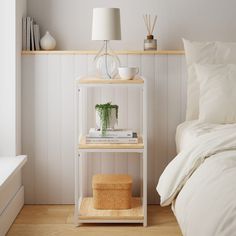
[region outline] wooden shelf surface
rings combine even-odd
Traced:
[[[41,50],[39,51],[22,51],[21,55],[46,55],[50,54],[73,55],[96,55],[98,51],[94,50],[51,50],[49,51]],[[118,55],[161,55],[183,55],[185,51],[181,50],[154,50],[150,51],[136,50],[120,50],[114,52]]]
[[[79,220],[143,220],[144,216],[143,215],[143,210],[140,198],[132,198],[132,207],[131,209],[123,210],[97,210],[93,208],[93,199],[91,198],[83,198],[81,204],[79,212]]]
[[[79,143],[79,149],[143,149],[144,147],[143,141],[141,136],[140,138],[139,136],[139,140],[137,144],[104,144],[87,144],[86,142],[86,138],[84,137],[82,137]]]
[[[83,85],[90,84],[115,84],[113,85],[122,84],[126,85],[125,84],[129,85],[134,84],[143,84],[144,82],[144,80],[140,77],[137,76],[133,79],[127,80],[123,80],[118,78],[114,79],[103,79],[98,77],[92,76],[84,76],[86,77],[82,77],[78,80],[78,84],[85,84]]]

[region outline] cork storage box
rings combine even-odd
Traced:
[[[113,210],[126,209],[130,209],[131,207],[132,189],[132,178],[128,175],[106,174],[99,174],[93,176],[92,184],[93,192],[93,204],[95,209]]]

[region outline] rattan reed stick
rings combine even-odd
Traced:
[[[157,19],[157,15],[155,15],[155,17],[152,23],[151,19],[151,15],[149,14],[147,15],[146,13],[144,16],[143,14],[143,18],[148,34],[148,35],[152,35],[154,30],[154,28],[156,24]]]
[[[152,26],[151,33],[152,36],[154,29],[156,23],[157,17],[156,15]]]
[[[147,19],[146,15],[143,15],[144,22],[147,30],[149,32],[147,21]]]
[[[149,13],[148,17],[149,27],[149,35],[151,35],[151,30],[150,32],[151,26],[151,17]]]

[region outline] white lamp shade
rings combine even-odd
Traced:
[[[92,40],[120,40],[121,38],[120,16],[120,9],[118,8],[94,8],[93,11],[92,35]]]

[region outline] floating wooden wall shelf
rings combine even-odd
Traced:
[[[115,51],[116,54],[121,55],[162,55],[180,55],[184,54],[184,51],[182,50],[165,50],[151,51],[133,50],[125,50],[121,51]],[[98,52],[96,51],[92,51],[84,50],[86,51],[74,50],[66,50],[50,51],[46,51],[40,50],[42,51],[22,51],[22,55],[36,55],[55,54],[62,54],[68,55],[73,54],[83,55],[85,54],[90,55],[94,55]]]

